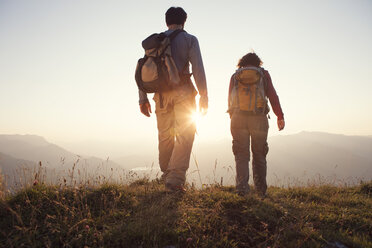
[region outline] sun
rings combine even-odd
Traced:
[[[196,125],[197,126],[199,126],[201,122],[203,116],[202,115],[199,111],[195,110],[196,111],[192,112],[191,119]]]

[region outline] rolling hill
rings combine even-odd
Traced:
[[[269,137],[268,172],[268,181],[270,185],[301,184],[314,180],[331,182],[335,184],[342,183],[356,184],[361,180],[367,181],[372,179],[372,136],[351,136],[318,132],[302,132],[297,134]],[[0,135],[0,151],[9,161],[11,156],[13,160],[5,165],[0,163],[0,168],[9,173],[9,167],[13,168],[15,164],[36,164],[40,161],[44,167],[54,170],[53,174],[61,173],[66,175],[71,167],[85,171],[85,178],[93,178],[101,174],[108,176],[124,176],[122,170],[132,170],[141,175],[151,175],[155,177],[159,172],[156,149],[152,152],[139,155],[128,154],[123,157],[111,160],[105,160],[93,157],[77,155],[47,141],[43,137],[32,135]],[[231,139],[224,139],[217,142],[202,143],[197,141],[195,142],[188,172],[188,181],[197,185],[206,184],[223,181],[224,185],[233,185],[235,178],[235,165],[231,147]],[[30,163],[24,163],[24,159]]]
[[[273,185],[294,184],[306,183],[312,180],[325,180],[337,183],[349,182],[350,183],[357,183],[361,180],[372,180],[372,137],[368,136],[351,136],[318,132],[302,132],[297,134],[274,136],[268,139],[269,147],[269,151],[267,159],[268,163],[268,182]],[[235,170],[235,165],[231,145],[231,139],[225,139],[215,142],[204,143],[196,141],[193,148],[193,153],[190,162],[189,177],[189,182],[202,183],[207,183],[220,182],[222,176],[225,184],[234,184]],[[132,156],[115,160],[130,168],[147,166],[150,169],[152,162],[157,169],[157,156],[150,156],[150,154],[145,154],[141,156]],[[197,171],[201,174],[200,179]]]
[[[8,184],[13,185],[31,177],[40,177],[42,173],[44,178],[51,182],[57,182],[57,180],[65,180],[70,177],[70,184],[74,180],[78,181],[87,180],[100,180],[108,178],[116,178],[123,173],[123,167],[114,162],[90,156],[82,156],[75,154],[47,141],[42,137],[34,135],[0,135],[0,168],[7,178],[16,178],[16,180],[9,181]],[[26,175],[27,173],[31,175]]]

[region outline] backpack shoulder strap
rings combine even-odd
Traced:
[[[263,79],[263,84],[265,95],[267,91],[267,80],[265,75],[266,71],[263,67],[258,67],[260,71],[261,75]]]
[[[172,32],[172,33],[168,35],[170,42],[172,42],[172,41],[176,36],[182,32],[184,32],[186,31],[182,29],[178,29]]]

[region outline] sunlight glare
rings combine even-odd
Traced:
[[[192,118],[191,116],[192,121],[196,124],[197,127],[199,127],[202,119],[203,117],[203,115],[199,112],[201,111],[196,111],[198,110],[194,111],[192,114]]]

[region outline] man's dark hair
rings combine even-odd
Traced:
[[[166,17],[166,23],[168,26],[173,24],[184,25],[185,22],[187,18],[187,13],[180,7],[172,7],[168,9],[165,15]]]
[[[254,66],[258,67],[262,65],[262,61],[261,60],[256,54],[257,53],[249,53],[245,55],[239,60],[238,66],[239,68],[249,66]]]

